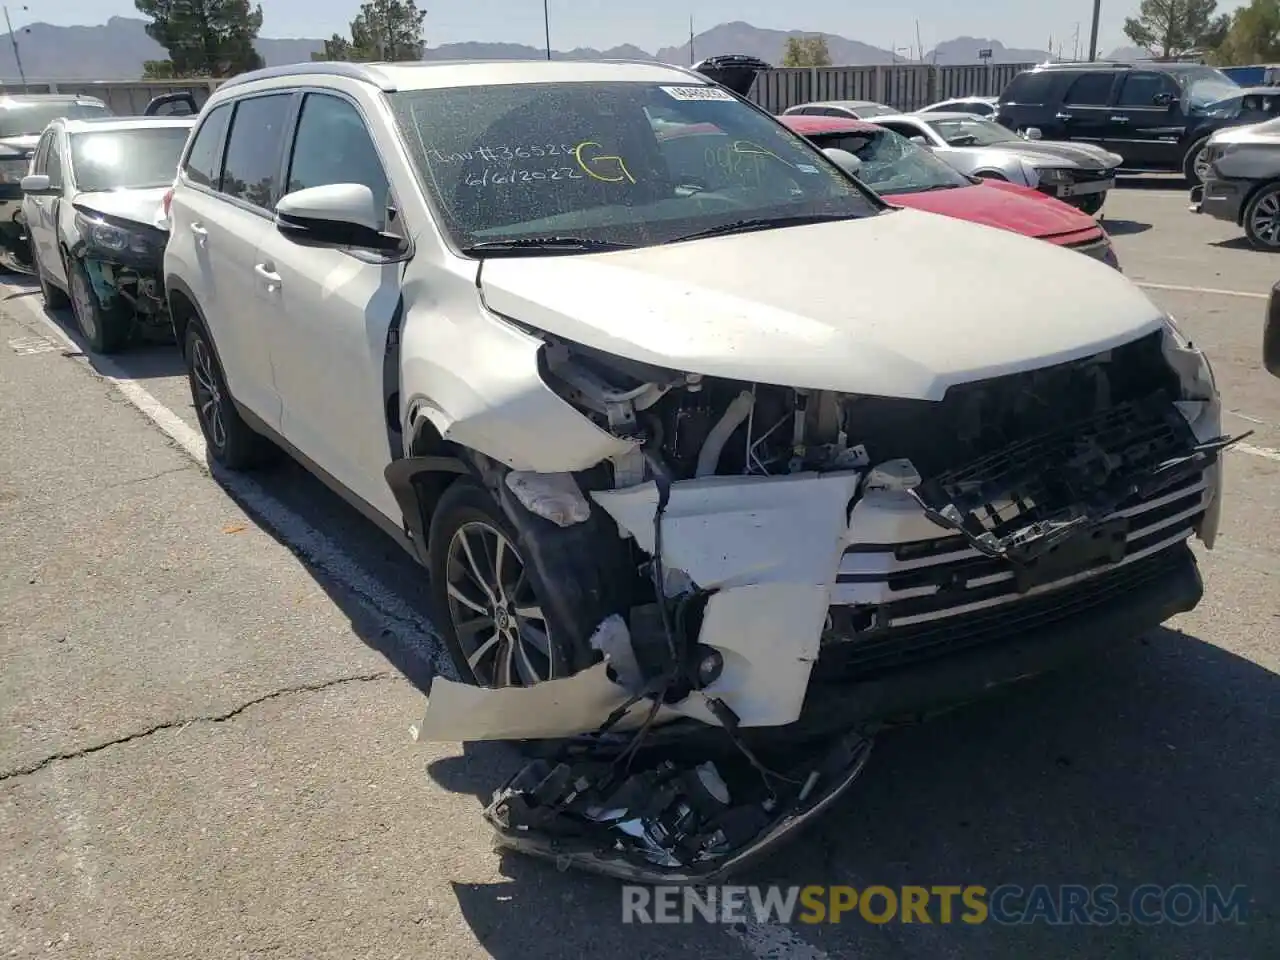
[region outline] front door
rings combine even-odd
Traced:
[[[401,524],[401,512],[382,474],[391,457],[387,417],[400,415],[398,409],[389,410],[384,374],[390,328],[399,316],[404,257],[367,250],[306,245],[273,230],[260,245],[255,266],[260,296],[268,300],[273,322],[266,331],[283,408],[282,434],[302,454],[377,511]],[[388,210],[383,230],[403,235],[385,169],[358,106],[339,94],[310,92],[303,98],[283,193],[341,183],[366,185]]]
[[[1103,144],[1111,133],[1113,124],[1111,107],[1112,93],[1117,75],[1112,70],[1082,72],[1071,84],[1053,118],[1053,128],[1042,130],[1044,138]]]
[[[23,202],[23,214],[33,257],[37,259],[45,275],[65,285],[65,273],[60,257],[56,257],[56,219],[54,215],[54,198],[50,196],[26,195]],[[57,143],[55,130],[50,129],[44,133],[33,155],[31,174],[49,174],[51,186],[59,184],[60,174],[50,170],[49,157],[56,154]]]
[[[1126,166],[1138,168],[1177,168],[1181,166],[1187,125],[1180,101],[1180,92],[1174,80],[1166,73],[1151,71],[1133,71],[1122,76],[1110,114],[1111,131],[1102,144],[1108,149],[1125,157]]]

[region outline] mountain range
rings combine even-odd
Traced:
[[[23,71],[28,80],[137,80],[141,75],[144,61],[165,59],[165,51],[145,33],[146,20],[113,16],[103,25],[61,27],[40,22],[16,30]],[[762,29],[740,21],[717,25],[694,37],[692,53],[688,42],[649,53],[628,43],[605,50],[586,48],[553,52],[553,56],[563,59],[647,59],[682,64],[713,55],[732,53],[750,54],[775,65],[781,65],[788,38],[806,36],[813,32]],[[915,60],[942,65],[977,63],[979,50],[990,49],[995,63],[1039,62],[1051,58],[1047,51],[1006,47],[997,40],[961,36],[941,43]],[[545,49],[520,44],[471,41],[428,47],[426,59],[542,59]],[[834,65],[867,65],[914,62],[912,57],[841,36],[825,34]],[[302,62],[323,49],[323,40],[307,38],[258,38],[255,46],[268,65]],[[12,82],[20,77],[11,44],[0,44],[0,77]]]

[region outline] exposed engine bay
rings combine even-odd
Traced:
[[[157,226],[105,214],[90,207],[76,204],[75,225],[79,236],[70,253],[83,263],[94,293],[105,313],[132,322],[132,334],[148,340],[165,341],[173,338],[162,277],[164,251],[168,236],[167,231]]]
[[[1010,663],[976,672],[969,695],[1035,671],[1031,640],[1043,633],[1146,630],[1199,602],[1201,584],[1185,542],[1194,534],[1212,546],[1218,515],[1221,451],[1239,439],[1222,436],[1217,395],[1204,357],[1170,326],[1108,351],[1046,368],[952,387],[938,403],[726,381],[651,367],[548,338],[540,375],[559,395],[608,433],[633,443],[629,453],[574,476],[515,473],[482,458],[479,468],[520,531],[553,606],[560,591],[579,615],[555,622],[582,654],[575,674],[522,688],[484,689],[438,680],[418,737],[434,740],[541,739],[561,744],[552,759],[538,759],[496,793],[485,814],[504,846],[621,877],[669,882],[706,881],[752,860],[843,794],[863,769],[874,733],[902,701],[885,693],[925,677],[937,689],[960,685],[959,654],[1017,652]],[[710,735],[730,754],[711,762],[712,751],[678,762],[664,749]],[[793,748],[766,762],[760,750],[790,737]]]

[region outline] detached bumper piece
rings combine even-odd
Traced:
[[[611,760],[533,761],[496,794],[483,816],[497,831],[495,846],[555,862],[561,870],[571,867],[635,882],[682,884],[716,882],[764,856],[830,807],[859,777],[871,752],[871,738],[859,733],[850,733],[781,773],[766,770],[753,756],[734,773],[709,761],[684,767],[665,760],[633,773],[625,752]]]

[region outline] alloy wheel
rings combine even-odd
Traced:
[[[223,415],[223,395],[214,371],[214,365],[210,351],[204,339],[198,337],[193,340],[191,361],[194,384],[197,413],[209,441],[219,450],[225,447],[227,437]]]
[[[1261,242],[1271,247],[1280,247],[1280,192],[1272,191],[1259,198],[1253,207],[1250,217],[1252,232]]]
[[[477,681],[485,687],[526,686],[554,677],[549,628],[530,581],[523,560],[507,535],[486,521],[469,521],[460,526],[449,543],[447,563],[447,592],[450,619],[460,648]]]
[[[1192,168],[1197,179],[1202,183],[1207,179],[1210,173],[1210,166],[1208,162],[1208,147],[1204,146],[1196,154],[1192,162]]]

